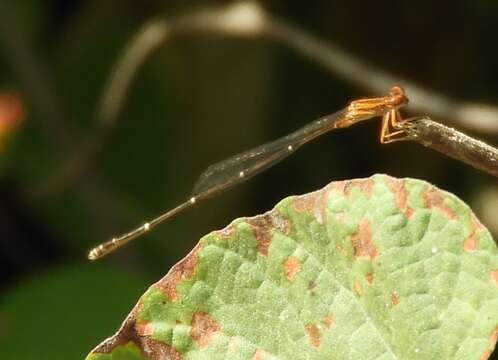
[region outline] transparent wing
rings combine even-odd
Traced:
[[[342,110],[336,113],[323,117],[312,122],[300,129],[284,137],[231,157],[223,161],[210,166],[202,173],[193,189],[193,197],[156,218],[129,232],[121,235],[99,245],[91,250],[88,255],[89,259],[96,260],[106,255],[130,241],[138,237],[163,222],[177,215],[193,205],[199,200],[216,194],[246,180],[270,167],[288,156],[299,147],[328,131],[337,128],[338,121],[344,118],[346,110]]]
[[[199,199],[208,197],[216,194],[240,183],[252,177],[265,170],[287,157],[301,146],[326,132],[335,128],[338,121],[344,117],[345,109],[318,119],[288,135],[268,143],[264,144],[252,149],[238,154],[210,166],[201,174],[196,183],[193,190],[192,195]]]

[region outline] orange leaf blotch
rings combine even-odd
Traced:
[[[479,240],[478,235],[479,231],[484,229],[484,227],[476,217],[472,213],[472,232],[467,238],[464,242],[464,250],[467,252],[472,253],[474,252],[478,249],[479,245]]]
[[[362,287],[359,281],[355,281],[353,285],[353,287],[355,291],[358,295],[361,295],[363,291]]]
[[[444,198],[440,191],[432,188],[424,193],[423,194],[424,206],[429,209],[435,208],[439,210],[450,219],[454,219],[456,216],[453,210],[444,204]]]
[[[257,349],[254,354],[252,360],[263,360],[265,356],[265,354],[264,350],[261,349]]]
[[[342,194],[345,194],[349,181],[345,180],[341,181],[336,181],[326,186],[331,188],[331,190],[338,192]]]
[[[492,333],[490,339],[490,344],[493,348],[495,346],[498,340],[498,328],[495,328]]]
[[[257,244],[256,245],[258,252],[264,256],[268,256],[268,250],[271,244],[272,238],[272,233],[275,228],[285,234],[287,234],[290,230],[290,224],[288,220],[283,218],[276,211],[272,211],[262,215],[245,219],[246,223],[251,227],[255,235]]]
[[[491,355],[491,351],[487,350],[481,355],[481,356],[479,360],[487,360],[489,359]]]
[[[135,329],[136,333],[140,336],[151,336],[154,332],[155,329],[153,324],[149,322],[144,321],[140,321],[135,324]]]
[[[475,227],[474,229],[470,236],[466,238],[463,244],[464,250],[467,252],[471,253],[475,252],[478,246],[478,240],[476,232],[476,231]]]
[[[198,243],[190,253],[170,270],[167,275],[157,282],[153,286],[163,291],[168,298],[173,301],[177,300],[177,295],[176,288],[179,282],[183,279],[188,279],[192,277],[195,272],[195,270],[198,260],[198,255],[202,248],[202,244]]]
[[[201,349],[206,349],[211,341],[213,335],[221,330],[219,325],[212,319],[210,315],[204,312],[195,312],[192,317],[191,330],[190,334],[193,340],[198,344]]]
[[[289,281],[293,281],[296,274],[300,270],[301,266],[300,262],[297,258],[290,256],[284,263],[284,267],[286,276]]]
[[[404,214],[407,219],[411,218],[413,214],[413,209],[408,206],[408,192],[406,188],[404,179],[386,178],[387,187],[388,186],[395,196],[396,205],[399,209]]]
[[[298,212],[311,214],[314,216],[318,223],[323,224],[324,212],[327,204],[327,200],[329,196],[329,193],[332,187],[327,187],[323,189],[306,195],[299,196],[294,198],[293,205],[294,210]]]
[[[373,191],[375,184],[374,180],[371,178],[367,178],[365,179],[359,179],[343,181],[337,189],[342,189],[344,196],[349,197],[353,189],[356,188],[360,190],[365,196],[369,198],[373,195]]]
[[[311,345],[317,348],[320,346],[320,333],[318,327],[314,324],[308,324],[305,326],[305,330],[308,335],[308,339]]]
[[[365,277],[367,281],[369,284],[373,284],[374,279],[374,275],[373,273],[369,273],[365,275]]]
[[[391,298],[391,303],[393,306],[397,306],[400,302],[399,295],[395,290],[393,291],[392,291],[390,296]]]
[[[498,328],[495,328],[492,333],[490,337],[489,346],[488,350],[487,350],[481,355],[480,360],[485,360],[489,359],[492,353],[493,348],[494,349],[498,339]]]
[[[375,245],[373,244],[371,227],[369,222],[367,219],[363,219],[359,224],[357,232],[352,236],[351,240],[353,245],[355,257],[359,258],[368,259],[372,260],[379,255],[379,253]]]
[[[333,324],[334,320],[334,318],[332,314],[328,313],[325,318],[324,321],[325,326],[329,329],[330,329]]]
[[[495,270],[491,272],[491,276],[492,282],[493,280],[495,284],[498,288],[498,270]]]

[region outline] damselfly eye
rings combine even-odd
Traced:
[[[391,88],[390,93],[390,102],[389,100],[390,105],[394,106],[398,106],[403,105],[408,103],[408,99],[404,90],[401,86],[396,85]]]

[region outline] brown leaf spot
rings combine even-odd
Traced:
[[[367,281],[369,284],[373,284],[374,279],[374,275],[373,273],[369,273],[365,275],[365,277]]]
[[[154,332],[154,326],[152,323],[145,321],[138,321],[135,325],[135,329],[137,334],[140,336],[149,336],[153,334]]]
[[[495,270],[491,272],[491,278],[495,283],[495,284],[498,288],[498,270]]]
[[[478,239],[477,237],[476,230],[474,227],[474,229],[470,235],[464,242],[464,250],[467,252],[471,253],[475,252],[478,246]]]
[[[319,191],[316,191],[312,193],[300,196],[295,197],[293,202],[293,206],[294,210],[298,212],[311,214],[314,216],[318,223],[323,224],[324,212],[326,208],[329,194],[331,187],[327,187]]]
[[[160,341],[154,340],[149,338],[145,338],[143,342],[142,348],[146,354],[149,359],[156,360],[179,360],[183,359],[182,355],[175,349],[169,345]]]
[[[366,197],[371,197],[373,194],[373,189],[375,184],[372,178],[367,178],[363,179],[359,179],[344,181],[342,187],[342,191],[345,197],[349,197],[353,189],[356,188],[360,190]]]
[[[301,265],[298,259],[294,257],[290,256],[284,263],[284,267],[286,276],[289,281],[293,281],[296,274],[300,269]]]
[[[444,214],[450,219],[454,219],[456,216],[453,210],[444,204],[444,198],[441,192],[435,188],[431,188],[423,194],[424,206],[429,209],[433,209],[435,208],[439,210]]]
[[[290,224],[288,220],[284,218],[275,211],[272,211],[265,214],[251,218],[245,218],[246,223],[250,225],[255,235],[257,243],[257,249],[260,254],[267,256],[268,254],[268,250],[271,244],[272,238],[272,233],[275,228],[285,234],[287,234],[290,230]]]
[[[175,301],[177,297],[176,287],[181,280],[191,278],[195,271],[196,266],[198,261],[198,254],[202,249],[202,244],[198,243],[187,256],[178,263],[170,270],[166,276],[152,286],[163,291],[170,300]]]
[[[252,360],[263,360],[265,356],[265,354],[264,350],[261,349],[257,349],[254,354]]]
[[[320,333],[318,327],[314,324],[308,324],[305,326],[305,330],[308,335],[308,339],[311,345],[317,348],[320,346]]]
[[[399,301],[399,296],[398,294],[395,290],[391,292],[391,303],[393,306],[397,306],[398,305],[400,300]]]
[[[316,286],[316,282],[312,280],[308,282],[308,290],[313,290]]]
[[[353,287],[355,291],[358,295],[361,295],[363,291],[362,287],[360,283],[361,282],[356,281],[353,283]]]
[[[325,326],[329,329],[330,329],[333,323],[334,319],[333,315],[329,313],[328,313],[325,318],[324,321]]]
[[[385,178],[387,185],[393,193],[395,197],[396,206],[403,212],[406,218],[410,219],[413,214],[413,209],[407,205],[408,196],[408,192],[407,192],[404,179],[397,179],[388,177]]]
[[[190,334],[194,341],[196,341],[201,349],[205,349],[209,344],[211,340],[214,333],[220,331],[220,326],[212,319],[210,315],[204,312],[195,312],[192,317],[191,331]]]
[[[375,245],[373,244],[371,228],[369,221],[367,219],[363,219],[359,224],[357,232],[352,236],[351,240],[353,245],[354,251],[354,255],[358,258],[368,259],[372,260],[379,255],[379,253]]]

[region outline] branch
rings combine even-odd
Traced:
[[[406,119],[394,127],[404,132],[405,136],[397,140],[410,140],[415,141],[425,146],[440,152],[445,155],[461,161],[475,168],[497,177],[498,177],[498,149],[479,140],[473,138],[454,129],[434,121],[427,117],[417,117]]]

